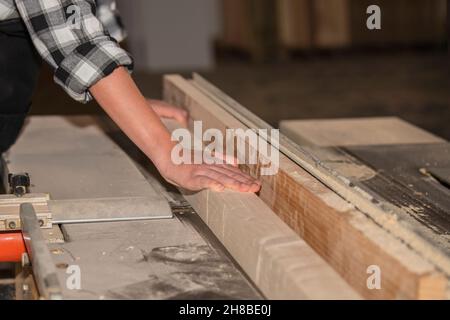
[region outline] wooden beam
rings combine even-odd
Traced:
[[[363,214],[285,156],[280,155],[279,171],[275,176],[260,176],[263,185],[259,197],[288,225],[299,235],[356,289],[365,298],[395,299],[444,298],[446,294],[447,278],[436,270],[434,266],[395,237],[374,223]],[[242,123],[234,118],[182,77],[178,76],[166,76],[164,83],[164,96],[167,101],[185,108],[189,111],[193,119],[202,120],[204,129],[215,128],[223,131],[227,128],[246,128]],[[368,268],[374,265],[378,266],[382,273],[381,290],[372,290],[367,287]],[[244,166],[243,168],[255,176],[259,176],[259,166]]]
[[[197,212],[252,280],[268,299],[358,299],[359,295],[303,240],[284,223],[273,212],[263,201],[253,194],[245,194],[234,192],[226,192],[220,193],[207,191],[185,196]]]
[[[436,237],[432,229],[416,221],[411,215],[410,208],[398,206],[396,201],[390,202],[385,200],[377,193],[372,191],[364,185],[364,182],[354,178],[353,174],[341,173],[334,169],[337,163],[332,160],[343,160],[339,150],[322,148],[321,150],[304,148],[293,142],[281,134],[279,138],[279,144],[280,152],[301,168],[305,170],[342,198],[353,205],[388,232],[395,235],[437,268],[450,277],[450,254],[445,237]],[[210,83],[197,74],[193,74],[192,84],[231,115],[253,130],[274,130],[271,126]]]
[[[303,240],[284,223],[257,195],[227,191],[219,193],[206,190],[194,193],[181,190],[185,198],[193,207],[202,219],[262,292],[270,299],[360,299],[359,295]],[[172,120],[164,120],[166,127],[171,131],[179,128],[179,124]]]

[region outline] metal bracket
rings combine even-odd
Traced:
[[[21,198],[14,195],[0,195],[0,231],[17,231],[22,230],[22,225],[20,217],[20,205],[24,203],[30,203],[36,211],[38,222],[41,228],[52,228],[52,214],[49,208],[48,203],[51,197],[47,194],[24,194]]]

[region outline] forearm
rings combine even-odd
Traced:
[[[98,82],[90,88],[90,92],[94,96],[96,100],[112,119],[139,148],[158,166],[167,161],[173,146],[169,133],[155,112],[150,108],[146,99],[141,93],[128,73],[123,67],[119,67],[112,74]]]

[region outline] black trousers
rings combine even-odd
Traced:
[[[33,45],[25,27],[22,21],[18,19],[0,22],[0,154],[9,149],[16,140],[23,126],[26,116],[30,109],[31,105],[31,98],[37,81],[41,60]]]

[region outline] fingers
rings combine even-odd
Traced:
[[[184,127],[188,127],[188,118],[189,120],[188,112],[182,109],[171,107],[174,108],[172,116],[178,122]]]
[[[196,186],[194,187],[196,190],[209,189],[210,189],[217,192],[221,192],[224,191],[225,187],[223,184],[208,176],[198,175],[193,180],[193,184]]]
[[[221,172],[213,170],[212,168],[209,168],[203,171],[202,170],[202,175],[209,177],[215,180],[220,182],[222,184],[227,188],[233,190],[243,192],[248,192],[250,188],[251,184],[243,183],[236,179]]]
[[[232,167],[234,170],[227,169],[226,167],[221,167],[212,165],[210,166],[204,166],[199,172],[204,176],[210,177],[217,181],[220,181],[225,187],[235,191],[246,192],[257,192],[261,187],[259,183],[249,176],[245,174],[237,169]]]
[[[234,167],[238,167],[238,160],[235,156],[227,154],[224,154],[216,151],[213,155],[214,157],[223,161],[227,164],[232,166]]]
[[[221,192],[226,188],[240,192],[250,192],[254,193],[259,191],[261,187],[261,184],[250,176],[242,172],[237,168],[224,165],[220,166],[214,165],[179,165],[162,174],[168,182],[183,188],[193,191],[197,191],[205,189],[210,189],[214,191]]]
[[[178,122],[185,127],[189,126],[188,125],[189,115],[187,111],[183,109],[173,106],[164,102],[165,101],[152,100],[148,100],[150,105],[158,116],[162,118],[167,118],[176,120]]]
[[[259,187],[259,182],[250,176],[241,171],[237,168],[229,166],[221,165],[217,166],[211,166],[211,169],[227,175],[237,180],[241,183],[246,184],[250,186],[255,185],[255,187]]]
[[[180,123],[182,126],[187,127],[188,125],[188,114],[185,110],[170,106],[164,108],[160,108],[160,114],[159,112],[160,117],[166,118],[173,119]]]
[[[261,186],[261,182],[254,178],[250,175],[244,172],[240,169],[237,167],[226,165],[218,165],[217,167],[228,171],[232,173],[237,174],[240,176],[245,178],[246,179],[251,180],[251,182],[256,184],[260,187]]]

